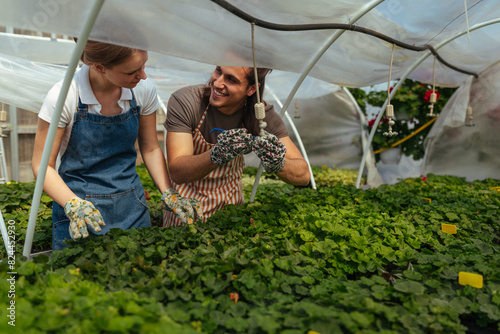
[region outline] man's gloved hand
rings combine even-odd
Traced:
[[[72,239],[75,240],[88,237],[89,234],[87,228],[87,224],[96,232],[101,232],[101,226],[106,226],[100,213],[91,202],[82,199],[78,197],[74,197],[67,202],[64,207],[65,212],[70,221],[69,232]]]
[[[203,219],[203,213],[201,205],[199,201],[193,198],[185,198],[180,195],[174,188],[168,188],[163,194],[161,199],[163,208],[168,211],[172,212],[185,224],[192,224],[194,221]]]
[[[196,217],[195,221],[200,220],[200,221],[203,220],[203,212],[201,204],[197,199],[193,198],[188,198],[189,202],[193,209]]]
[[[285,163],[285,159],[286,147],[275,135],[265,132],[265,136],[259,136],[255,138],[253,146],[253,150],[260,159],[266,172],[270,174],[274,174],[280,172],[284,167]]]
[[[252,135],[244,128],[227,130],[218,135],[217,140],[217,144],[210,150],[210,158],[213,163],[220,166],[232,160],[237,156],[241,154],[246,154],[251,152],[254,139]]]

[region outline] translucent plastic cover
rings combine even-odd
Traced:
[[[500,90],[500,64],[497,64],[483,73],[478,79],[470,80],[456,91],[443,110],[434,126],[426,139],[426,155],[422,169],[423,173],[428,173],[454,175],[464,177],[468,180],[491,178],[499,179],[500,173],[500,98],[498,94]],[[470,105],[471,115],[466,111]]]
[[[481,72],[497,60],[500,47],[499,26],[494,24],[479,29],[475,27],[500,18],[500,7],[497,0],[440,1],[430,0],[369,1],[365,0],[244,0],[228,0],[231,4],[254,17],[267,22],[290,25],[304,24],[339,23],[365,28],[410,45],[420,46],[430,44],[439,51],[443,59],[454,65],[473,72]],[[252,66],[251,24],[209,0],[106,0],[91,33],[91,39],[131,46],[167,55],[211,64]],[[305,31],[277,31],[255,26],[255,39],[257,66],[300,73],[323,48],[328,47],[310,73],[314,77],[341,85],[362,87],[386,81],[390,63],[392,44],[376,37],[348,30],[324,29]],[[94,1],[62,0],[26,1],[0,0],[0,8],[9,9],[0,11],[0,25],[23,29],[75,36],[79,36]],[[397,47],[394,57],[392,78],[397,79],[429,51],[418,52]],[[458,86],[469,76],[440,65],[437,69],[436,80],[439,85]],[[410,77],[423,82],[432,82],[432,56],[421,63]],[[41,45],[30,47],[30,54],[46,54]],[[3,41],[0,52],[10,47]]]

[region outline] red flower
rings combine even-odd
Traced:
[[[422,182],[426,182],[427,178],[426,176],[421,175],[421,178]]]
[[[369,121],[368,122],[368,127],[371,128],[374,126],[376,119],[375,117],[374,119],[373,119]],[[379,121],[379,125],[381,123],[388,123],[389,119],[390,118],[384,117]]]
[[[425,94],[424,96],[424,100],[428,102],[430,99],[430,97],[433,92],[433,90],[428,90]],[[440,93],[436,91],[434,91],[436,94],[436,102],[439,99],[440,95]]]
[[[239,299],[239,294],[237,293],[230,293],[230,298],[233,302],[234,300],[234,303],[237,303]]]

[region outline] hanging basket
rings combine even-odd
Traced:
[[[401,148],[399,147],[394,147],[386,150],[382,152],[380,152],[380,161],[386,164],[398,164],[401,158]]]

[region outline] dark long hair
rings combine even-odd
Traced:
[[[243,107],[244,110],[240,124],[240,126],[245,128],[251,133],[256,136],[260,133],[259,123],[255,116],[255,111],[254,106],[257,102],[257,94],[255,93],[246,98],[246,102]],[[261,101],[263,103],[263,96],[265,88],[265,82],[266,76],[273,70],[268,68],[257,68],[257,73],[258,81],[260,85],[258,88]],[[248,87],[255,84],[255,76],[253,68],[249,68],[252,70],[247,72],[246,78],[248,82]],[[211,92],[211,86],[207,85],[203,93],[203,101],[208,105]]]

